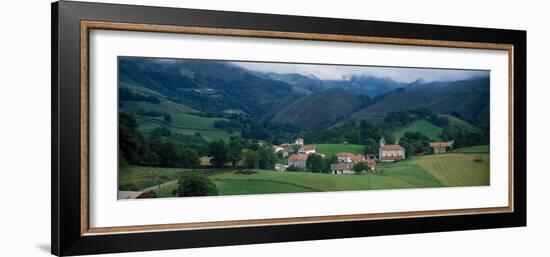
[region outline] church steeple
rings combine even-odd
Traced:
[[[379,142],[379,143],[382,148],[385,144],[385,140],[383,136],[382,136]]]

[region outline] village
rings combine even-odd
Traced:
[[[384,163],[401,161],[406,159],[406,150],[397,141],[392,144],[386,144],[384,137],[382,137],[379,142],[378,154],[356,154],[348,152],[340,152],[336,154],[337,159],[337,163],[330,164],[330,173],[336,175],[341,175],[362,173],[368,171],[376,171],[376,163]],[[273,152],[287,160],[286,164],[282,163],[275,164],[275,170],[279,171],[296,170],[305,170],[307,165],[308,158],[312,155],[317,155],[324,159],[328,157],[324,154],[316,151],[316,145],[305,145],[303,138],[298,138],[292,143],[287,143],[273,146]],[[432,142],[429,144],[433,154],[443,154],[453,147],[454,140],[444,142]],[[356,168],[361,166],[361,169]]]

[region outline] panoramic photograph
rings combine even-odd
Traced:
[[[140,57],[120,57],[118,62],[118,200],[131,199],[344,191],[438,188],[439,187],[490,186],[490,71],[428,68],[285,63]]]

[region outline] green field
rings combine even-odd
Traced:
[[[220,118],[211,118],[188,114],[174,114],[172,117],[172,122],[168,123],[164,122],[162,118],[139,118],[139,130],[145,133],[149,133],[154,129],[158,127],[164,127],[169,129],[173,132],[185,135],[193,135],[196,133],[200,133],[205,140],[210,141],[222,139],[223,140],[228,141],[231,136],[240,135],[240,132],[235,132],[231,134],[223,130],[214,127],[214,122],[226,119]]]
[[[310,192],[345,191],[379,189],[432,188],[454,186],[478,186],[489,185],[489,153],[478,154],[450,153],[448,154],[417,156],[397,163],[379,163],[376,168],[377,174],[347,175],[339,175],[305,172],[280,172],[265,170],[261,170],[256,173],[248,174],[237,173],[231,168],[213,171],[209,169],[201,170],[195,172],[205,172],[216,185],[220,195],[235,195],[285,193]],[[127,166],[122,168],[119,174],[119,183],[121,190],[129,190],[131,185],[135,190],[149,190],[158,191],[158,184],[162,183],[159,197],[173,197],[172,192],[177,186],[176,181],[179,173],[186,169],[149,167]]]
[[[400,130],[395,132],[392,136],[397,139],[402,137],[404,136],[406,132],[420,132],[424,134],[433,141],[440,141],[441,139],[439,136],[443,130],[441,127],[436,126],[428,121],[426,120],[417,120],[408,126]]]
[[[478,145],[480,146],[475,146],[460,148],[454,150],[451,152],[458,153],[489,153],[489,145]]]
[[[448,119],[449,121],[449,125],[455,127],[460,127],[465,129],[470,132],[476,133],[481,132],[480,129],[465,121],[461,119],[455,117],[451,115],[439,115],[440,117],[444,117]]]
[[[197,111],[189,107],[182,105],[176,103],[171,101],[166,100],[162,100],[159,104],[149,102],[135,101],[120,101],[124,109],[125,110],[133,112],[136,112],[140,110],[149,111],[154,111],[172,114],[187,113],[192,113]]]
[[[438,155],[430,155],[412,160],[413,163],[415,163],[438,179],[440,181],[447,186],[474,186],[489,185],[490,180],[489,167],[490,163],[489,154],[442,154]]]
[[[348,152],[356,154],[363,154],[364,152],[364,147],[363,145],[353,144],[315,144],[316,148],[316,152],[324,154],[328,156],[333,155],[340,152]]]

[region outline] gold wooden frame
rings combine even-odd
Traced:
[[[80,152],[80,195],[81,215],[80,230],[82,236],[104,234],[127,233],[180,230],[276,225],[368,220],[398,218],[407,218],[437,216],[484,214],[514,212],[514,176],[513,153],[513,87],[513,45],[507,44],[411,39],[359,36],[271,31],[215,28],[182,26],[124,23],[89,21],[81,21],[80,26],[80,106],[81,110],[80,121],[80,141],[81,145]],[[509,136],[509,161],[508,206],[500,207],[421,211],[363,214],[301,217],[245,220],[200,222],[171,224],[163,224],[111,227],[89,227],[89,220],[89,32],[93,30],[113,30],[172,33],[267,38],[346,42],[442,47],[504,50],[508,51],[509,83],[508,87],[509,93],[509,120]]]

